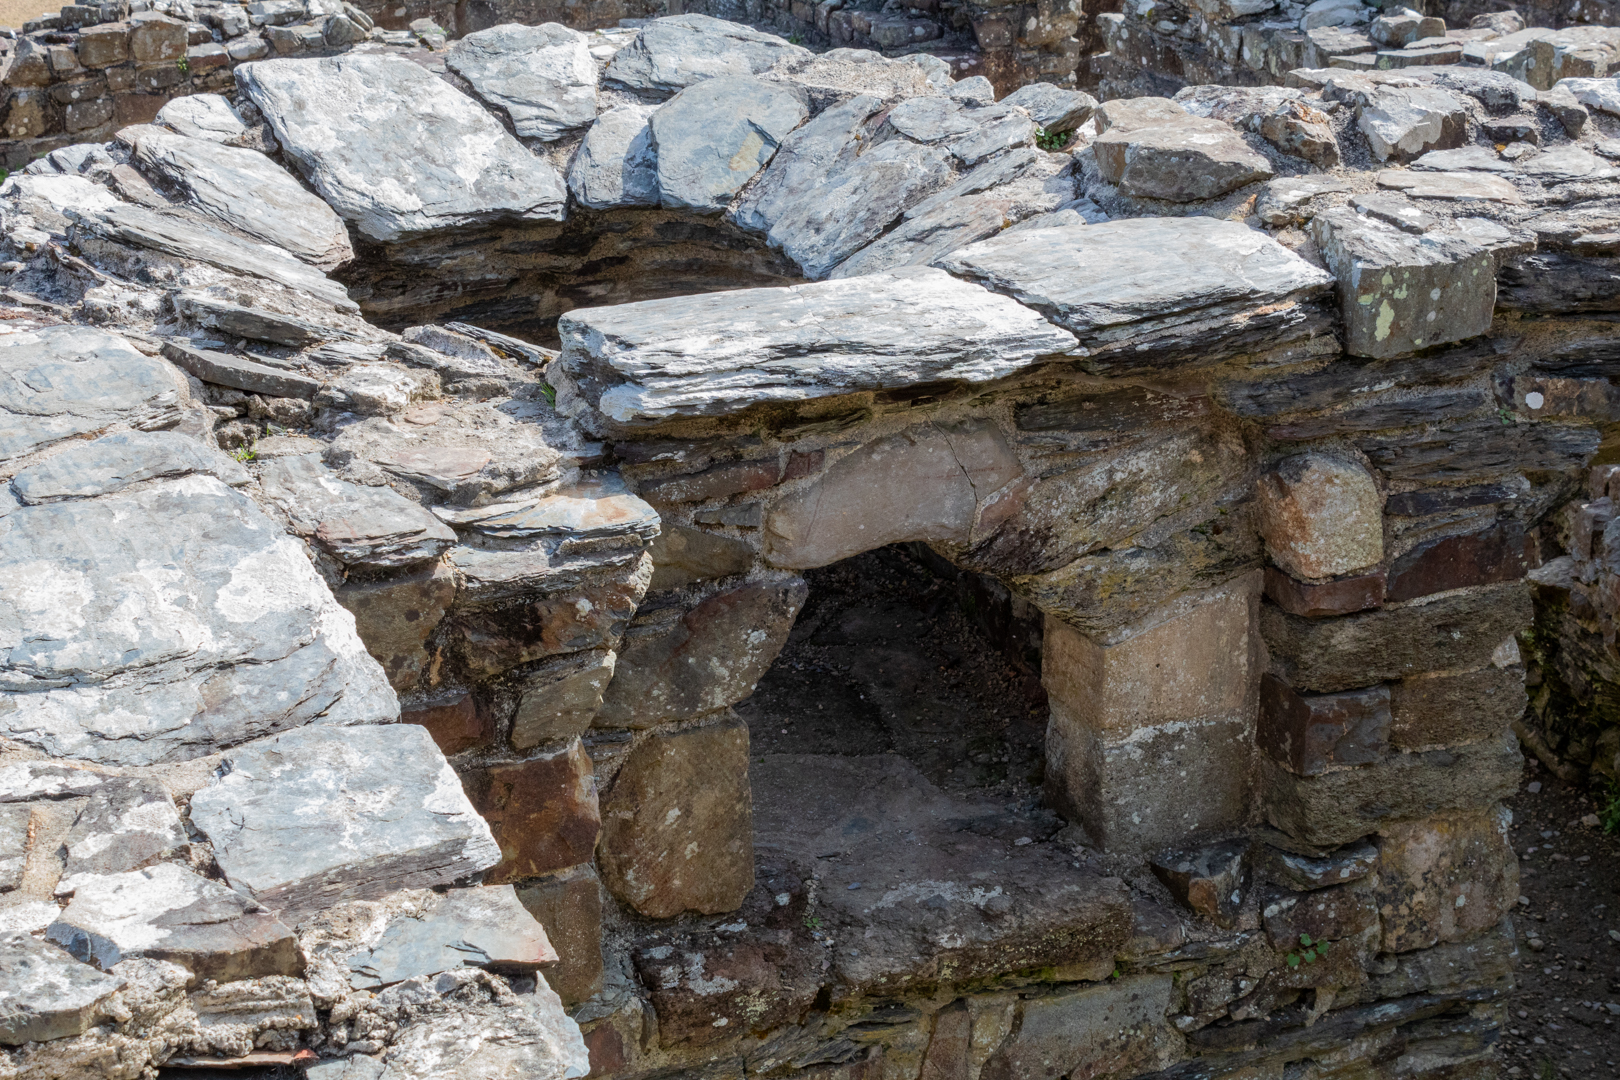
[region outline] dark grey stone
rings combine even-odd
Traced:
[[[1029,112],[1034,122],[1047,132],[1057,133],[1071,130],[1086,122],[1097,104],[1096,99],[1084,92],[1065,90],[1048,83],[1037,82],[1024,85],[1002,99],[1002,105],[1018,106]]]
[[[598,116],[583,140],[568,171],[568,186],[575,199],[588,208],[602,210],[626,206],[657,206],[659,201],[656,155],[652,147],[648,120],[655,109],[651,106],[624,104],[608,109]]]
[[[428,909],[393,919],[376,944],[349,958],[350,984],[357,989],[370,989],[466,966],[492,968],[512,973],[531,971],[557,958],[543,929],[518,899],[514,887],[510,884],[451,890],[442,896],[431,894],[424,898]]]
[[[141,869],[185,854],[188,845],[187,836],[171,796],[160,782],[132,777],[111,777],[92,794],[63,841],[68,853],[56,892],[58,896],[69,894],[89,878]]]
[[[783,139],[809,115],[804,93],[788,85],[740,76],[719,76],[683,90],[653,113],[649,121],[652,148],[655,155],[660,203],[664,208],[716,212],[724,209],[747,182],[766,165]]]
[[[285,513],[294,533],[303,536],[349,566],[376,569],[400,568],[435,559],[457,541],[454,531],[423,508],[386,486],[364,486],[337,478],[322,464],[317,454],[280,457],[265,462],[260,471],[260,485],[265,497]]]
[[[273,397],[313,399],[321,387],[318,382],[294,371],[268,366],[238,355],[190,346],[179,341],[167,341],[163,347],[163,355],[184,370],[205,382]]]

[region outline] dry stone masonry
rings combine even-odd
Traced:
[[[1603,768],[1615,740],[1569,720],[1576,705],[1602,712],[1615,679],[1612,423],[1620,88],[1579,49],[1528,37],[1520,51],[1565,67],[1353,64],[1296,65],[1268,86],[1216,84],[1106,101],[1047,82],[1005,94],[932,58],[809,49],[745,26],[687,13],[596,36],[552,24],[477,26],[443,50],[370,40],[333,55],[248,59],[228,79],[49,151],[0,187],[0,1076],[140,1078],[165,1065],[296,1066],[314,1080],[757,1078],[832,1080],[1490,1076],[1514,966],[1518,866],[1506,834],[1525,743],[1550,759]],[[760,752],[736,707],[772,667],[810,596],[805,572],[896,543],[922,546],[1035,623],[1048,708],[1041,805],[948,792],[899,754]],[[1438,19],[1390,9],[1368,32],[1440,53]],[[1468,48],[1520,33],[1500,16]]]

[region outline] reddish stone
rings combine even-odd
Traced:
[[[1386,598],[1392,603],[1466,587],[1519,580],[1535,566],[1534,541],[1517,521],[1507,521],[1475,534],[1450,537],[1426,543],[1400,557],[1390,566]]]
[[[382,664],[392,686],[399,692],[415,688],[432,661],[425,643],[443,617],[456,592],[455,574],[442,560],[416,572],[375,582],[348,584],[334,591],[335,599],[355,616],[357,632],[370,654]]]
[[[158,112],[169,99],[169,95],[158,94],[124,93],[115,96],[115,121],[120,127],[154,122]]]
[[[500,884],[550,873],[590,861],[594,852],[601,822],[592,764],[577,738],[562,750],[516,763],[490,766],[463,774],[463,782],[473,806],[486,821],[502,850],[503,860],[485,876],[485,884]]]
[[[1341,885],[1300,893],[1277,890],[1269,892],[1262,901],[1262,920],[1273,947],[1284,952],[1299,950],[1302,934],[1316,941],[1339,941],[1360,933],[1378,922],[1377,906],[1369,890],[1362,885]]]
[[[807,453],[795,452],[790,455],[783,478],[784,482],[794,480],[815,474],[820,471],[824,463],[825,454],[821,449]]]
[[[1515,903],[1519,894],[1519,865],[1508,838],[1509,812],[1500,805],[1482,810],[1460,811],[1423,820],[1389,824],[1380,829],[1376,894],[1383,930],[1383,949],[1389,953],[1429,948],[1439,943],[1466,939],[1496,925]]]
[[[545,979],[566,1006],[588,999],[602,988],[604,969],[601,946],[602,916],[600,881],[591,865],[580,865],[517,888],[517,898],[542,926],[559,957],[558,962],[544,970]]]
[[[442,695],[402,711],[400,721],[425,727],[442,753],[449,756],[492,741],[494,734],[493,721],[487,711],[479,708],[472,694],[465,691],[458,691]]]
[[[919,1080],[971,1080],[972,1018],[965,1001],[958,1000],[936,1014],[929,1043],[923,1059]]]
[[[1397,681],[1391,687],[1392,744],[1402,750],[1420,750],[1459,745],[1503,735],[1524,712],[1527,700],[1523,668],[1516,663],[1500,667],[1494,664],[1478,670],[1460,673],[1429,673]]]
[[[638,493],[642,498],[655,503],[672,503],[695,502],[727,497],[768,488],[778,483],[783,476],[783,467],[776,458],[720,464],[698,473],[665,478],[644,483]]]
[[[1261,680],[1261,707],[1256,741],[1270,756],[1296,774],[1306,776],[1323,773],[1329,765],[1357,765],[1377,762],[1388,747],[1391,722],[1388,687],[1381,686],[1328,694],[1301,695],[1281,680],[1267,673]]]
[[[1346,614],[1378,607],[1384,602],[1386,571],[1380,570],[1370,573],[1314,585],[1298,581],[1275,567],[1266,567],[1264,588],[1265,595],[1282,609],[1292,614],[1312,618]]]
[[[626,1063],[622,1038],[611,1023],[605,1023],[584,1034],[583,1039],[589,1055],[590,1070],[587,1077],[596,1077],[612,1075],[623,1069]]]
[[[1172,896],[1184,906],[1224,927],[1234,927],[1238,916],[1245,880],[1245,862],[1249,844],[1247,840],[1231,840],[1194,850],[1166,852],[1150,861],[1150,867],[1155,876],[1170,890]]]

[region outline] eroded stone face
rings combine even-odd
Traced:
[[[1319,579],[1343,576],[1375,565],[1383,559],[1383,500],[1375,479],[1361,466],[1316,455],[1288,459],[1260,480],[1257,490],[1260,510],[1258,524],[1271,559],[1295,578]]]
[[[1467,938],[1496,924],[1518,899],[1518,862],[1507,835],[1510,812],[1498,805],[1487,810],[1460,812],[1383,828],[1379,841],[1377,901],[1383,926],[1383,948],[1390,952],[1403,952]]]
[[[472,33],[460,39],[446,56],[446,66],[467,80],[479,97],[507,113],[519,137],[552,140],[593,123],[597,114],[597,67],[590,53],[586,36],[557,23],[544,23],[536,27],[507,24]]]

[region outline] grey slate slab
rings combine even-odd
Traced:
[[[19,803],[0,804],[0,893],[12,891],[22,884],[28,853],[28,835],[32,809],[28,805]]]
[[[12,488],[25,505],[108,494],[149,479],[197,474],[210,475],[233,487],[247,484],[251,478],[241,464],[215,448],[175,432],[119,432],[70,447],[37,464],[19,471],[12,479]]]
[[[468,34],[455,43],[444,58],[447,68],[464,78],[483,101],[507,114],[520,137],[552,141],[591,124],[596,119],[598,70],[585,35],[553,21],[535,27],[509,23]]]
[[[585,136],[570,166],[567,179],[569,190],[582,205],[594,209],[609,209],[625,206],[656,206],[658,202],[658,182],[655,152],[652,147],[649,120],[655,107],[636,104],[622,104],[600,113]]]
[[[47,1041],[82,1034],[95,1020],[96,1007],[124,985],[124,979],[102,973],[70,956],[57,946],[20,932],[0,932],[0,1044],[7,1045]]]
[[[518,899],[512,884],[453,890],[428,899],[428,909],[412,916],[394,918],[376,944],[349,959],[350,985],[358,989],[367,989],[468,966],[492,968],[511,972],[531,971],[558,958],[543,929]]]
[[[714,212],[724,209],[748,181],[766,165],[783,139],[809,115],[804,93],[790,85],[741,76],[720,76],[687,88],[660,107],[649,119],[650,143],[655,155],[660,203],[664,208]]]
[[[809,51],[775,36],[742,25],[699,14],[684,14],[650,21],[634,40],[616,53],[605,71],[605,79],[639,90],[673,93],[708,78],[727,75],[750,75],[762,73],[780,61],[809,57]]]
[[[86,806],[81,810],[63,843],[68,853],[56,892],[59,896],[71,893],[82,883],[97,876],[132,871],[184,855],[189,842],[172,797],[159,781],[132,777],[112,777],[92,794]]]
[[[295,372],[271,367],[237,355],[194,347],[179,341],[168,341],[163,346],[163,355],[184,370],[205,382],[268,396],[312,400],[320,388],[319,382]]]
[[[264,496],[286,513],[294,531],[330,552],[348,566],[375,568],[398,568],[433,559],[456,542],[455,532],[422,507],[385,486],[374,487],[350,483],[330,473],[317,454],[284,456],[265,463],[260,470],[260,483]]]

